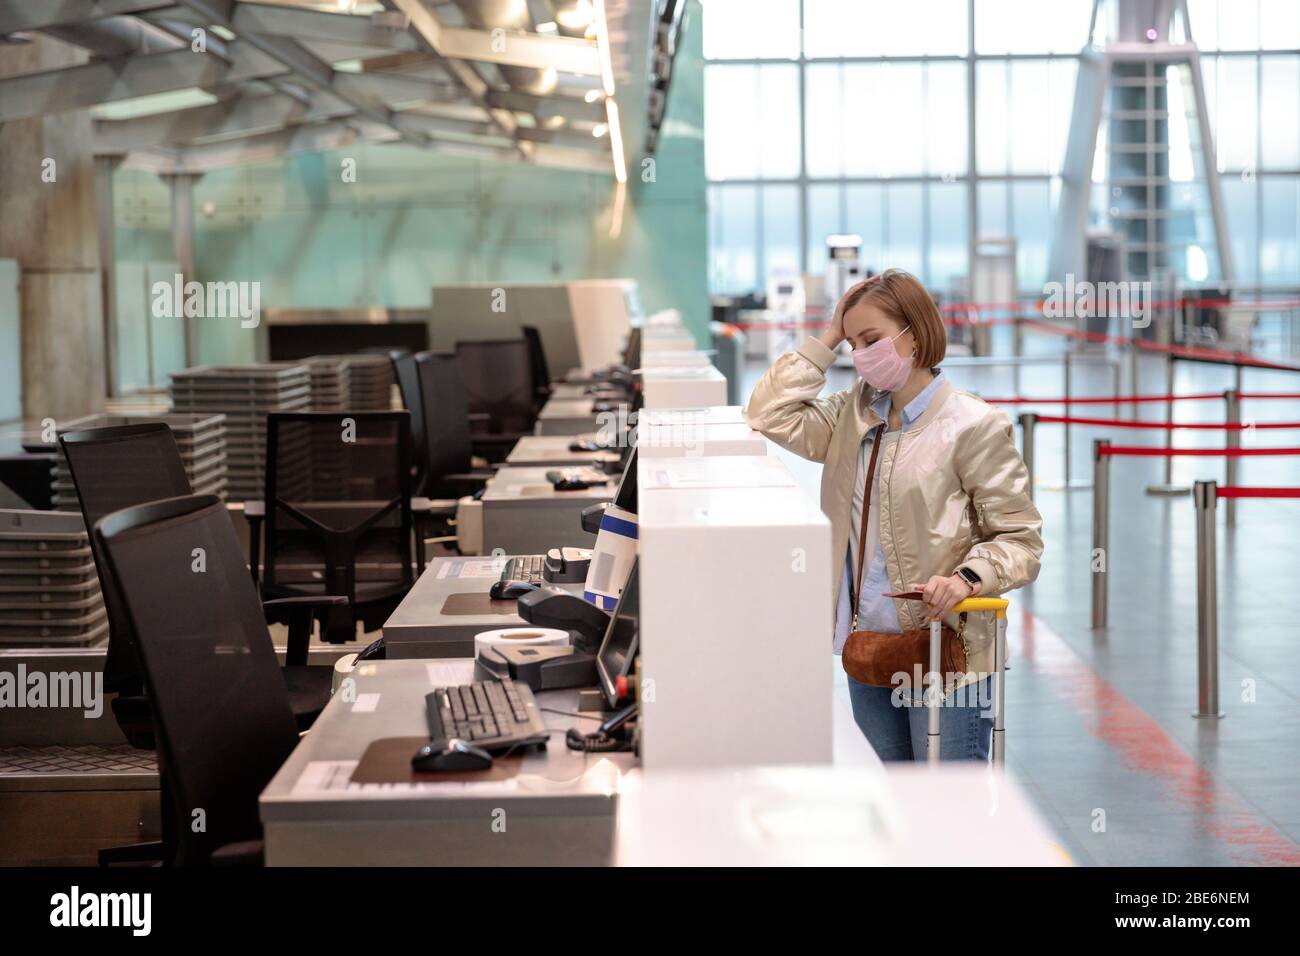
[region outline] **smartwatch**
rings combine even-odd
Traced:
[[[973,571],[969,568],[964,566],[957,569],[956,573],[974,590],[979,588],[982,584],[982,579]]]

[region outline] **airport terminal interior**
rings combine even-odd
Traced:
[[[1276,0],[0,0],[0,865],[21,867],[286,866],[778,866],[1287,867],[1300,865],[1300,615],[1294,605],[1300,502],[1300,3]]]

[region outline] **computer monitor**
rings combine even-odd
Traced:
[[[626,461],[621,480],[615,496],[612,503],[617,507],[634,514],[638,513],[637,464],[637,451],[634,447]]]
[[[596,667],[601,690],[610,708],[617,706],[620,699],[618,688],[618,678],[629,676],[638,652],[639,636],[639,578],[637,561],[633,561],[627,581],[609,622],[596,658]]]

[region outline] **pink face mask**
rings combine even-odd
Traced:
[[[855,367],[859,374],[870,386],[885,391],[895,391],[907,381],[912,368],[912,356],[900,356],[893,345],[895,339],[909,330],[909,326],[890,339],[881,339],[862,349],[853,350],[851,354]]]

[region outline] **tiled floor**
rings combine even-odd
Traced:
[[[1036,474],[1046,548],[1038,582],[1013,595],[1007,713],[1009,766],[1078,864],[1223,865],[1300,862],[1300,609],[1289,601],[1300,578],[1300,500],[1241,501],[1236,529],[1218,523],[1221,721],[1196,720],[1195,512],[1189,497],[1149,497],[1144,486],[1162,480],[1162,459],[1119,458],[1112,463],[1109,628],[1090,629],[1092,489],[1059,490],[1063,469],[1062,427],[1038,428]],[[1074,428],[1071,479],[1090,482],[1092,438],[1109,436],[1116,444],[1163,444],[1165,432]],[[1244,458],[1237,482],[1244,485],[1300,486],[1300,458]],[[1011,372],[953,365],[946,370],[956,385],[990,395],[1015,395]],[[1231,368],[1179,363],[1175,392],[1216,392],[1234,384]],[[1062,367],[1051,363],[1024,369],[1021,394],[1061,395]],[[1256,421],[1300,421],[1300,400],[1248,401],[1243,414]],[[1248,392],[1300,391],[1300,375],[1249,370],[1242,383]],[[1089,364],[1074,370],[1074,395],[1110,394],[1111,370]],[[1203,478],[1223,481],[1222,458],[1176,460],[1175,484]],[[1222,401],[1179,403],[1177,421],[1224,421]],[[1141,368],[1143,393],[1164,393],[1164,362],[1148,357]],[[1300,431],[1268,430],[1246,440],[1260,446],[1300,446]],[[1179,447],[1223,447],[1223,432],[1177,432]],[[803,485],[816,496],[820,466],[786,456]],[[831,388],[848,387],[852,369],[833,369]],[[765,366],[752,361],[744,376],[745,395]],[[1140,417],[1163,421],[1164,405],[1140,406]],[[1074,415],[1115,418],[1108,406],[1090,406]],[[1048,353],[1060,345],[1050,341],[1034,343]],[[1059,406],[1043,406],[1043,413],[1060,414]]]

